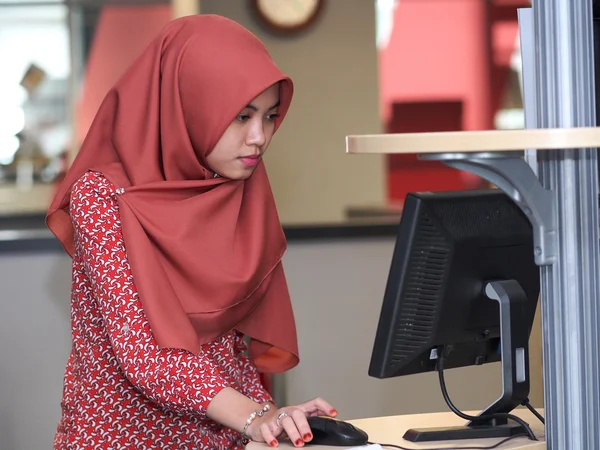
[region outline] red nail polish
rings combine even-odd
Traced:
[[[272,440],[269,445],[272,447],[276,447],[278,443],[277,440]]]
[[[310,433],[306,433],[303,437],[304,441],[307,442],[311,440],[312,438],[312,434]]]
[[[333,408],[330,412],[330,413],[332,416],[336,416],[338,415],[338,411],[334,409]]]
[[[295,442],[296,446],[301,446],[305,443],[300,439],[299,439]]]

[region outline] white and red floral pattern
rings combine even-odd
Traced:
[[[241,334],[234,331],[202,347],[202,355],[196,356],[182,350],[158,348],[139,300],[127,257],[121,229],[115,187],[99,173],[87,172],[74,186],[71,197],[71,213],[75,234],[71,306],[72,348],[66,368],[61,418],[55,437],[54,450],[195,449],[243,449],[239,433],[211,421],[205,414],[210,401],[222,388],[229,386],[260,403],[272,400],[261,384],[256,368],[245,355],[246,345]]]

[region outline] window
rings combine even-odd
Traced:
[[[0,72],[0,215],[6,214],[40,212],[45,211],[52,194],[52,184],[63,168],[72,133],[70,101],[71,70],[68,21],[68,8],[63,3],[27,5],[28,1],[21,1],[18,5],[0,0],[0,57],[3,62]]]

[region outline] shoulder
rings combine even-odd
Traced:
[[[101,197],[113,195],[116,189],[112,183],[99,172],[87,171],[73,184],[71,195],[71,199],[80,197],[83,195],[95,195]]]
[[[80,249],[92,250],[95,255],[100,255],[122,245],[121,238],[120,217],[115,186],[101,174],[96,172],[88,172],[82,175],[72,187],[70,203],[70,215],[74,233],[75,246]]]

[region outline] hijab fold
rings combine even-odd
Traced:
[[[71,256],[74,252],[73,231],[69,215],[69,199],[72,186],[88,170],[98,171],[124,192],[117,199],[127,253],[139,297],[157,343],[162,348],[180,348],[199,355],[202,346],[235,329],[250,336],[250,356],[262,372],[282,372],[299,363],[296,332],[290,298],[281,261],[286,244],[264,164],[260,163],[251,177],[244,181],[214,178],[205,158],[240,111],[266,88],[279,83],[281,105],[275,127],[279,127],[291,103],[294,84],[274,63],[264,45],[252,34],[234,21],[216,15],[196,15],[173,20],[150,44],[109,92],[101,105],[77,156],[60,186],[47,214],[47,224]]]

